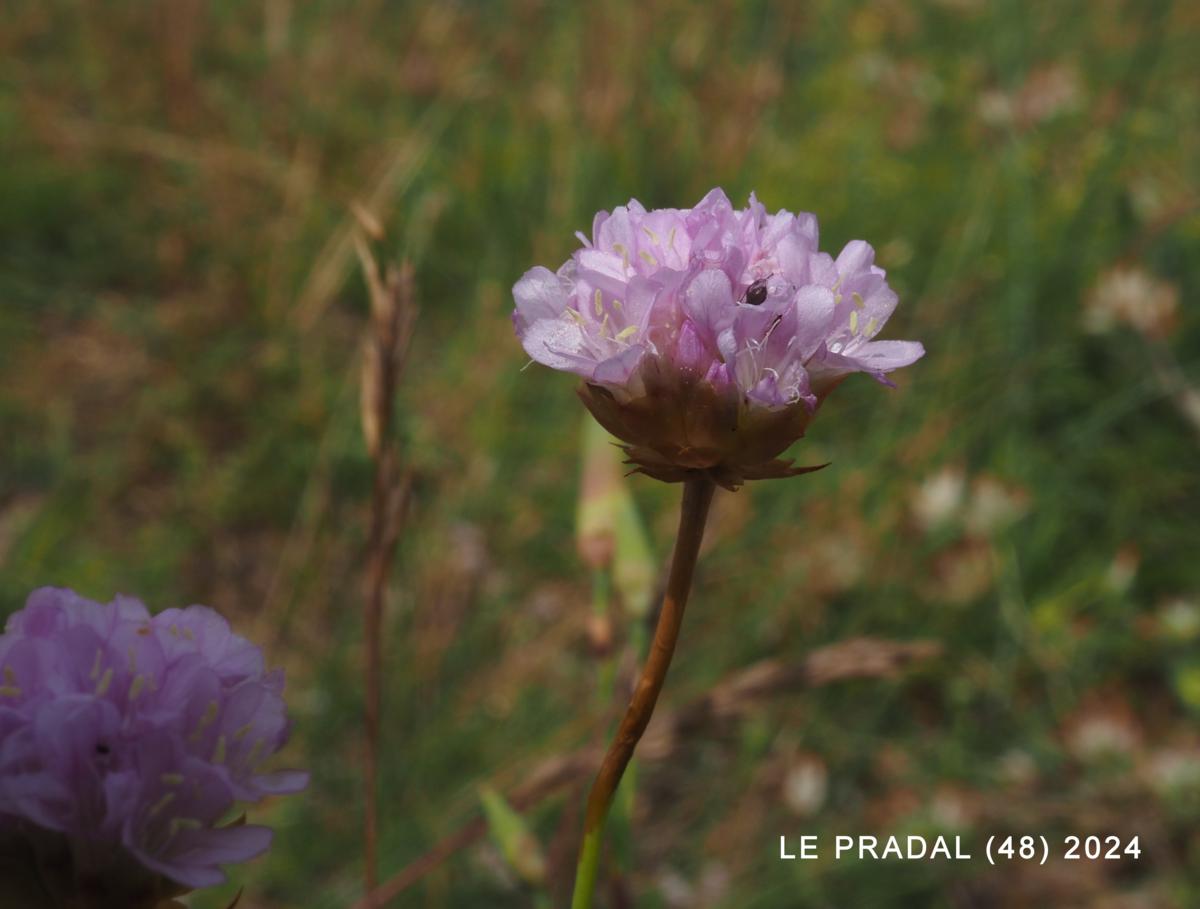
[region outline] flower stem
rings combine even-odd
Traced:
[[[653,640],[632,698],[594,782],[587,801],[583,842],[578,860],[572,909],[590,909],[596,880],[604,826],[620,780],[650,719],[674,653],[715,486],[707,474],[697,472],[685,479],[679,528],[664,600]]]

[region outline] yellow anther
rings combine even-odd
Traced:
[[[658,263],[657,259],[652,254],[645,250],[642,250],[639,254],[642,259],[651,267],[657,267]]]
[[[252,728],[252,723],[248,722],[233,732],[232,737],[233,741],[238,741],[245,737],[249,733]]]
[[[186,627],[182,629],[182,633],[184,638],[189,641],[194,641],[194,635],[191,629]]]
[[[246,766],[254,767],[259,759],[265,743],[264,739],[260,738],[255,740],[254,744],[246,760]]]
[[[619,341],[623,341],[637,333],[638,327],[635,325],[630,325],[623,329],[615,335],[615,340]]]
[[[212,758],[212,763],[217,764],[221,764],[225,761],[226,755],[226,739],[224,735],[219,735],[217,741]]]
[[[659,242],[659,237],[652,229],[647,226],[643,225],[642,229],[653,243],[658,244]]]
[[[137,700],[143,690],[146,680],[145,676],[139,674],[134,679],[130,687],[128,697],[131,702]]]
[[[95,691],[95,696],[99,697],[103,697],[111,684],[113,677],[113,669],[110,667],[105,671],[97,685]]]
[[[180,817],[172,819],[169,826],[169,836],[173,837],[178,834],[180,830],[196,830],[201,829],[202,825],[197,819]]]
[[[175,638],[179,638],[180,634],[178,626],[175,624],[171,624],[168,629],[169,633]]]
[[[611,244],[614,252],[618,253],[622,258],[623,267],[628,270],[629,266],[629,253],[626,247],[622,244],[620,242]]]
[[[670,248],[673,248],[676,234],[676,227],[672,227],[669,233],[668,238],[668,242],[667,246]]]
[[[580,312],[576,309],[568,307],[564,312],[574,321],[581,326],[585,322]]]
[[[199,720],[196,727],[189,740],[193,742],[199,742],[205,728],[210,725],[216,720],[219,709],[218,701],[210,701],[204,713]]]
[[[90,675],[90,680],[94,681],[98,679],[101,671],[102,665],[103,653],[102,649],[98,648],[96,654],[93,666]]]
[[[594,309],[597,317],[600,317],[603,313],[603,297],[602,292],[598,287],[594,293],[593,301],[594,303]]]
[[[17,684],[17,680],[14,672],[10,666],[5,666],[3,674],[5,684],[0,687],[0,696],[9,697],[16,697],[20,696],[22,690]]]
[[[850,314],[849,321],[850,330],[852,334],[857,334],[859,325],[859,314],[857,310],[853,310]]]
[[[861,294],[857,292],[852,292],[852,298],[855,306],[860,308],[864,306],[865,302]]]
[[[166,793],[150,808],[149,815],[153,817],[160,813],[175,800],[175,793]]]
[[[866,337],[872,337],[876,332],[878,325],[877,319],[875,317],[871,317],[868,321],[865,332]]]

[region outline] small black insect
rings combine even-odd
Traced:
[[[95,745],[95,750],[98,755],[105,756],[110,755],[110,749],[108,745],[102,742]]]
[[[758,306],[765,302],[768,295],[767,278],[755,280],[747,289],[743,295],[740,302],[754,306]]]

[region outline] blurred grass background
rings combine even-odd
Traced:
[[[414,261],[421,314],[397,418],[416,486],[387,612],[383,874],[397,871],[472,815],[481,782],[510,788],[541,762],[598,739],[605,729],[587,633],[592,583],[572,544],[582,413],[568,378],[525,365],[508,323],[511,284],[531,264],[558,266],[597,211],[635,196],[648,206],[692,205],[712,186],[820,217],[825,250],[867,238],[903,302],[886,335],[924,340],[929,354],[889,392],[862,378],[843,385],[794,454],[826,472],[721,494],[664,707],[686,703],[735,670],[860,635],[940,642],[942,656],[892,680],[862,680],[776,699],[640,769],[626,889],[645,907],[1188,907],[1200,904],[1200,481],[1200,321],[1193,301],[1200,286],[1200,6],[1185,2],[731,2],[386,2],[176,0],[124,3],[8,1],[0,25],[0,608],[9,613],[38,584],[69,585],[94,598],[136,592],[155,608],[205,601],[287,667],[297,733],[288,758],[315,773],[309,794],[253,811],[278,829],[271,856],[235,873],[247,907],[345,907],[361,893],[361,577],[371,470],[359,426],[357,378],[367,296],[353,256],[351,202],[363,204],[387,226],[389,254]],[[778,862],[779,834],[961,832],[977,849],[972,863]],[[393,904],[424,907],[527,906],[531,899],[487,843],[463,850]],[[1141,860],[991,869],[978,858],[987,835],[1008,832],[1141,835]],[[660,559],[669,554],[679,490],[639,478],[629,481]],[[576,792],[543,801],[527,818],[550,854],[569,828]],[[215,907],[236,885],[191,902]]]

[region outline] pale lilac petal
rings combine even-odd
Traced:
[[[538,266],[526,272],[514,286],[513,293],[517,306],[514,316],[519,333],[527,329],[530,325],[539,320],[557,318],[567,306],[567,294],[558,276],[544,267]]]
[[[814,354],[825,337],[835,308],[835,298],[833,293],[825,287],[810,285],[800,289],[796,295],[796,325],[795,332],[796,344],[802,358],[806,359]]]
[[[870,342],[855,350],[853,357],[867,371],[885,372],[911,365],[924,356],[925,350],[920,342],[910,341],[887,340]]]
[[[696,328],[699,338],[706,346],[715,349],[718,335],[732,323],[736,310],[731,282],[725,271],[715,268],[708,268],[699,272],[691,282],[684,295],[684,310],[689,320]]]
[[[837,257],[836,265],[839,275],[844,279],[849,277],[871,266],[874,256],[874,251],[871,245],[861,240],[851,240]]]
[[[594,382],[607,386],[621,386],[628,382],[646,354],[646,348],[641,345],[634,345],[619,354],[604,361],[596,366],[592,376]]]
[[[534,360],[552,368],[573,372],[585,371],[588,363],[595,363],[588,355],[582,328],[578,322],[564,318],[538,320],[528,327],[521,340],[526,353]]]
[[[310,773],[302,771],[279,771],[269,774],[261,774],[254,777],[255,786],[262,794],[275,795],[293,794],[304,790],[308,787],[310,780]]]

